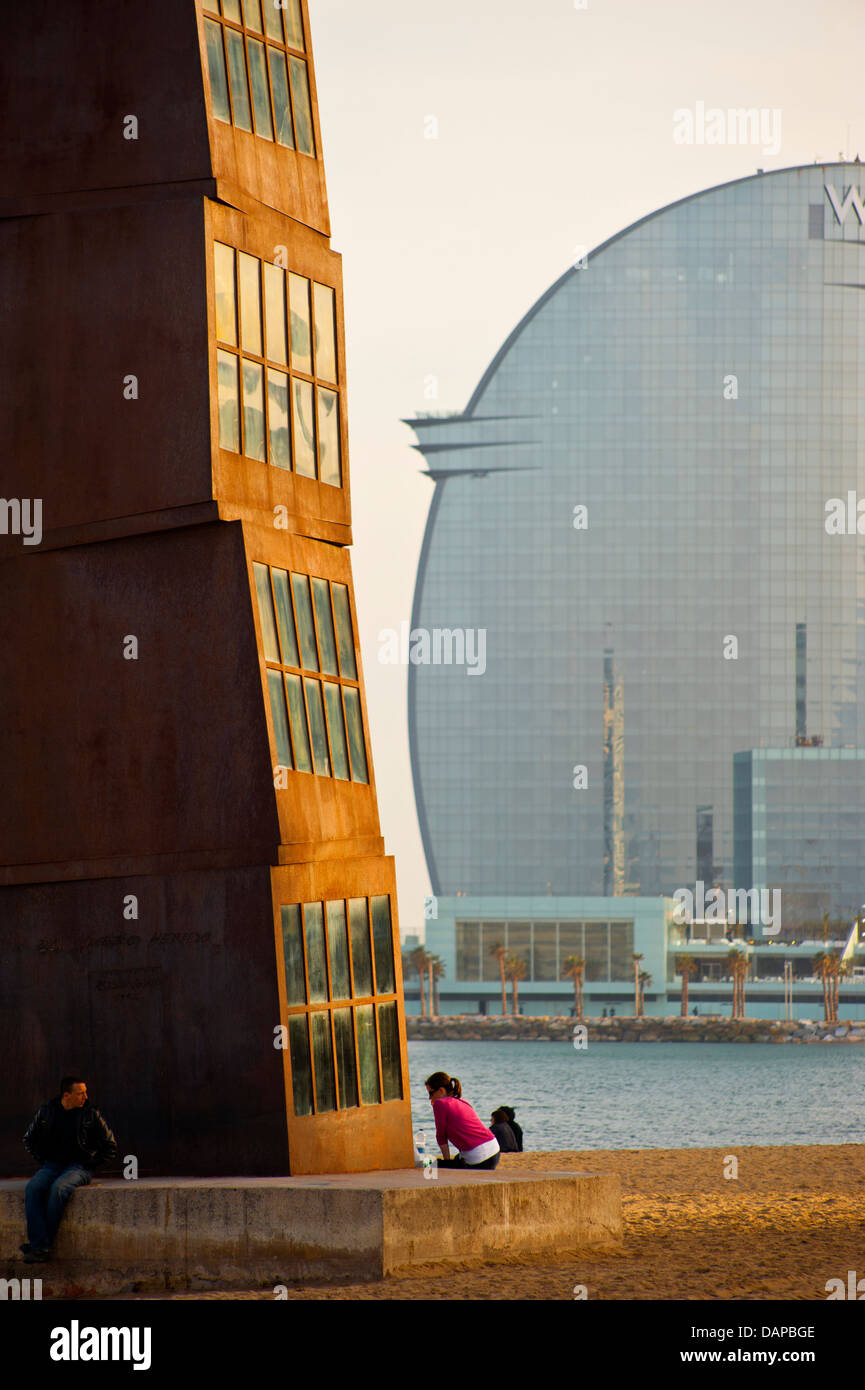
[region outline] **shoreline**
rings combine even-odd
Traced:
[[[636,1017],[624,1015],[611,1018],[585,1018],[579,1022],[586,1032],[577,1035],[578,1019],[562,1016],[442,1015],[424,1018],[418,1015],[406,1015],[406,1036],[409,1041],[548,1041],[570,1042],[579,1047],[594,1042],[688,1042],[711,1043],[721,1042],[800,1045],[846,1045],[865,1044],[865,1020],[848,1021],[734,1019],[711,1016]]]

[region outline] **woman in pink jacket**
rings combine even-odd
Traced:
[[[480,1120],[472,1107],[461,1098],[461,1086],[459,1080],[437,1071],[427,1079],[426,1084],[436,1123],[436,1138],[442,1153],[437,1166],[448,1167],[467,1167],[475,1169],[494,1169],[499,1162],[500,1148],[495,1136]],[[453,1158],[449,1155],[451,1142],[458,1151],[458,1156]]]

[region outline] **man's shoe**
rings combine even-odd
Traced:
[[[50,1251],[37,1249],[32,1249],[24,1255],[23,1260],[26,1263],[34,1263],[45,1262],[51,1259]]]

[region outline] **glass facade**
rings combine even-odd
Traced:
[[[305,51],[300,0],[243,0],[223,0],[221,18],[219,0],[205,0],[205,46],[214,118],[259,137],[313,157],[316,153],[312,117],[307,60],[299,55]]]
[[[554,981],[562,979],[566,961],[572,956],[586,960],[586,980],[631,981],[633,977],[634,923],[625,921],[548,921],[523,922],[504,919],[499,921],[455,921],[455,942],[456,982],[501,980],[499,961],[493,953],[500,946],[524,960],[527,966],[526,982]]]
[[[860,380],[865,354],[865,305],[860,286],[865,231],[852,204],[838,217],[849,186],[865,186],[860,165],[784,169],[711,189],[648,216],[608,241],[542,295],[497,354],[462,415],[411,420],[435,484],[415,594],[412,629],[485,631],[484,673],[455,664],[409,664],[409,711],[414,787],[434,894],[449,895],[671,896],[708,868],[718,887],[734,887],[733,754],[813,740],[832,750],[865,744],[865,550],[855,535],[829,534],[824,523],[828,499],[865,494],[865,399]],[[839,799],[826,816],[851,815]],[[602,949],[586,940],[586,960]]]

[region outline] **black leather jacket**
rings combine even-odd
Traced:
[[[111,1161],[117,1155],[117,1145],[114,1135],[99,1112],[88,1101],[78,1110],[77,1143],[80,1154],[79,1163],[88,1168],[95,1168]],[[37,1111],[23,1139],[24,1145],[33,1158],[41,1164],[46,1162],[46,1152],[57,1115],[61,1108],[60,1097],[55,1097]]]

